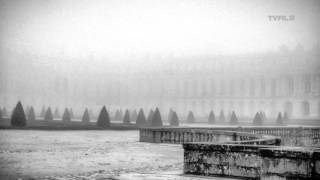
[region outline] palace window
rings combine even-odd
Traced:
[[[206,82],[207,81],[203,81],[202,83],[201,90],[201,97],[206,97],[207,95],[207,91],[206,87],[207,89]]]
[[[197,90],[198,88],[199,90],[198,81],[197,80],[193,80],[192,85],[192,95],[190,96],[195,97],[197,97],[199,94]]]
[[[220,109],[223,110],[224,110],[224,101],[220,101]]]
[[[223,79],[221,79],[220,82],[220,95],[225,95],[225,83]]]
[[[240,95],[243,96],[245,92],[245,82],[242,78],[240,81],[240,86],[239,84],[240,88],[239,91],[240,89]]]
[[[211,80],[211,94],[214,95],[215,95],[215,81],[213,80]]]
[[[310,113],[310,106],[308,102],[307,101],[303,101],[305,102],[302,102],[302,113],[304,116],[308,116]]]
[[[189,88],[188,87],[188,81],[184,81],[183,87],[184,86],[182,89],[183,93],[183,94],[186,98],[189,94],[188,91]]]
[[[260,83],[261,87],[260,86],[261,89],[261,96],[264,96],[265,94],[265,79],[263,78],[261,78],[261,83],[260,81],[261,85]]]
[[[304,91],[306,94],[307,94],[311,92],[311,79],[310,75],[306,75],[303,77]]]
[[[271,81],[271,96],[276,96],[276,81],[277,80],[273,79]]]
[[[229,89],[230,87],[229,94],[231,96],[235,95],[234,94],[234,84],[236,82],[232,79],[231,81],[230,79],[230,84]]]
[[[320,101],[318,104],[318,115],[320,118]]]
[[[252,79],[250,81],[250,96],[254,96],[255,94],[255,81],[256,80]]]
[[[286,80],[286,89],[287,91],[285,92],[289,95],[292,95],[294,90],[294,81],[292,77],[287,77]]]
[[[54,82],[55,86],[54,84],[54,89],[56,93],[59,93],[62,88],[60,88],[60,83],[61,85],[60,80],[59,78],[55,78],[55,84]],[[0,87],[1,89],[1,85]]]
[[[291,116],[293,111],[293,107],[291,102],[286,102],[285,105],[284,110],[285,108],[285,112],[288,114],[289,118]]]

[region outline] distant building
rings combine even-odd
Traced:
[[[319,56],[308,55],[299,53],[291,53],[293,54],[253,55],[248,55],[229,58],[227,57],[196,59],[187,62],[185,67],[177,65],[178,66],[149,76],[141,75],[135,79],[131,79],[135,91],[119,96],[123,97],[129,96],[129,102],[132,106],[139,105],[159,106],[166,111],[170,108],[172,108],[187,115],[188,110],[192,110],[199,116],[207,116],[211,109],[217,112],[223,110],[226,112],[236,111],[238,115],[252,117],[256,111],[265,111],[268,117],[276,117],[277,112],[287,112],[290,118],[320,118],[320,63]],[[180,58],[180,65],[184,64],[185,60]],[[120,100],[120,104],[125,104],[127,103]]]
[[[77,108],[90,107],[100,108],[103,104],[112,109],[121,108],[150,108],[159,107],[162,112],[168,112],[170,108],[185,116],[190,109],[199,117],[207,116],[211,109],[218,113],[221,109],[227,113],[234,110],[238,116],[244,116],[253,117],[257,111],[265,111],[268,117],[276,117],[277,112],[287,112],[291,118],[320,118],[320,56],[317,51],[307,51],[300,50],[291,52],[280,52],[265,54],[256,54],[232,56],[221,56],[177,58],[160,58],[152,67],[146,66],[140,71],[111,72],[93,71],[84,73],[80,72],[69,72],[68,68],[58,74],[54,68],[44,69],[40,72],[34,72],[34,78],[41,76],[45,77],[39,82],[33,82],[30,76],[30,80],[21,82],[18,75],[13,76],[13,80],[9,81],[4,78],[0,79],[2,83],[0,98],[4,103],[14,103],[20,98],[29,104],[36,104],[36,106],[49,105],[55,106],[60,105]],[[18,93],[24,93],[29,96],[17,97]],[[8,71],[4,77],[11,77]],[[33,71],[29,69],[29,74]]]

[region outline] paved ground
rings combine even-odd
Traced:
[[[16,179],[20,178],[25,179],[124,179],[189,179],[204,179],[202,178],[187,176],[182,176],[183,152],[182,145],[142,143],[138,142],[139,131],[51,131],[29,130],[0,130],[0,179]]]

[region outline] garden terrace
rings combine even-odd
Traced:
[[[146,128],[140,129],[140,142],[165,143],[179,143],[183,144],[184,152],[184,165],[183,170],[184,174],[208,176],[231,177],[250,179],[313,179],[320,178],[320,159],[319,132],[320,128],[316,127],[239,127],[234,128],[229,127],[225,128]],[[291,147],[302,145],[307,147]],[[280,145],[288,145],[286,146],[278,146]]]

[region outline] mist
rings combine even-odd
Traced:
[[[191,109],[200,117],[206,116],[212,108],[218,112],[223,109],[227,112],[234,110],[245,116],[252,116],[257,111],[266,111],[268,115],[275,116],[278,111],[288,111],[287,103],[291,103],[292,117],[319,117],[320,112],[319,90],[320,92],[319,53],[320,3],[316,1],[289,0],[271,1],[247,1],[233,0],[197,1],[193,0],[153,1],[142,0],[126,1],[71,1],[22,1],[16,0],[12,1],[0,0],[0,106],[13,107],[19,99],[25,104],[36,107],[36,111],[40,111],[42,105],[61,108],[71,107],[80,113],[86,106],[96,111],[105,105],[112,111],[116,109],[159,108],[166,113],[171,108],[184,115]],[[272,20],[270,16],[294,17],[292,20]],[[301,104],[306,102],[311,105],[307,116]],[[312,84],[309,91],[306,84]]]

